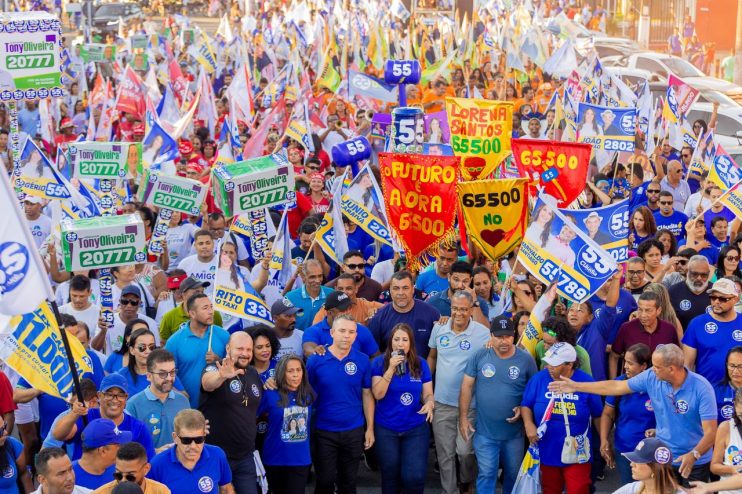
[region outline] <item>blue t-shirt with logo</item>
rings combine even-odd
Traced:
[[[426,271],[424,271],[419,274],[415,283],[415,287],[423,292],[426,299],[427,299],[441,291],[446,291],[449,287],[449,283],[447,278],[438,276],[435,267],[432,267]]]
[[[363,403],[362,399],[363,389],[371,389],[371,381],[370,362],[368,356],[352,348],[350,353],[340,361],[329,349],[324,355],[311,355],[307,362],[307,372],[310,383],[317,396],[315,404],[315,424],[318,429],[333,432],[348,431],[363,426],[364,422]]]
[[[736,314],[735,320],[728,322],[720,322],[707,313],[696,317],[690,321],[682,341],[684,345],[696,349],[697,353],[695,361],[695,371],[704,377],[711,383],[718,383],[725,377],[726,373],[725,363],[726,355],[731,348],[742,344],[742,315]]]
[[[295,392],[289,392],[287,396],[288,401],[286,406],[280,406],[281,397],[277,390],[265,390],[257,412],[260,415],[267,415],[267,431],[261,455],[261,459],[265,465],[276,466],[306,466],[312,463],[311,458],[309,436],[312,405],[309,404],[305,406],[297,404]]]
[[[152,459],[155,455],[155,451],[151,434],[144,423],[126,413],[123,413],[123,421],[117,426],[120,431],[130,431],[132,434],[132,441],[140,443],[144,447],[147,452],[148,459]],[[82,455],[82,432],[87,424],[83,422],[83,417],[79,417],[75,423],[77,430],[75,435],[71,441],[73,445],[73,452],[70,460],[78,460]],[[87,423],[102,417],[99,408],[93,408],[88,410],[87,417]]]
[[[232,482],[232,473],[224,451],[216,445],[204,444],[204,448],[198,461],[192,470],[186,469],[177,459],[175,446],[169,448],[156,455],[151,461],[151,470],[146,476],[169,487],[171,494],[191,494],[195,493],[218,494],[220,486],[226,485]]]
[[[332,344],[333,340],[327,318],[324,318],[322,321],[309,327],[303,332],[302,341],[302,345],[309,342],[322,346],[328,345]],[[376,354],[379,350],[378,346],[369,329],[365,325],[357,324],[357,335],[352,348],[369,356]]]
[[[46,393],[42,393],[38,397],[40,432],[40,437],[45,438],[49,434],[52,425],[57,416],[68,409],[68,404],[61,398],[50,395]],[[21,389],[34,389],[25,378],[20,378],[16,386]]]
[[[115,465],[110,465],[101,475],[92,474],[83,469],[79,464],[79,460],[73,461],[73,469],[75,473],[75,485],[89,489],[94,490],[112,481],[115,470]]]
[[[385,396],[376,402],[375,423],[385,428],[399,433],[408,431],[424,423],[426,419],[425,415],[417,413],[422,406],[423,384],[433,381],[427,361],[418,357],[420,368],[420,376],[415,378],[411,376],[409,370],[402,376],[395,374],[392,378]],[[374,359],[371,365],[371,376],[384,376],[384,361],[385,355],[380,355]]]
[[[397,324],[402,323],[408,324],[413,329],[415,347],[418,355],[425,360],[429,352],[428,341],[434,324],[440,319],[440,313],[431,304],[415,298],[413,308],[408,312],[402,313],[397,311],[391,302],[379,309],[368,322],[369,329],[376,340],[381,351],[385,351],[392,330]]]
[[[659,210],[653,213],[658,231],[659,230],[667,229],[671,231],[678,240],[685,238],[686,234],[685,226],[688,221],[688,217],[683,213],[675,210],[670,216],[666,217],[661,214]]]
[[[275,377],[275,369],[277,361],[273,359],[269,360],[269,364],[268,368],[264,371],[259,373],[260,378],[264,385],[268,378]]]
[[[521,405],[530,408],[533,414],[535,424],[538,427],[542,418],[550,405],[551,399],[554,398],[553,409],[544,434],[538,443],[541,462],[545,465],[560,467],[566,466],[561,462],[561,454],[566,436],[566,430],[564,418],[566,410],[572,437],[584,434],[591,436],[590,426],[592,419],[600,417],[602,413],[602,402],[598,395],[583,392],[562,394],[554,393],[548,390],[548,386],[552,379],[547,369],[540,371],[529,381],[522,399]],[[593,378],[578,369],[574,371],[571,380],[578,382],[593,382]]]
[[[656,421],[651,399],[646,392],[635,392],[621,396],[610,396],[606,398],[606,406],[616,409],[616,414],[614,442],[615,450],[619,453],[633,451],[638,443],[646,437],[645,430],[656,428]],[[615,379],[621,381],[625,380],[627,376],[623,375]]]
[[[23,451],[23,446],[21,442],[12,437],[7,437],[5,452],[7,456],[8,465],[4,471],[0,472],[0,492],[7,494],[19,494],[17,483],[18,479],[18,473],[16,461]]]
[[[718,424],[733,417],[735,412],[734,404],[735,388],[729,383],[722,383],[724,382],[713,385],[715,394],[718,413]]]

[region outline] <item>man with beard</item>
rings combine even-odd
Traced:
[[[149,429],[153,439],[154,446],[158,453],[172,445],[171,434],[173,430],[172,417],[176,416],[181,410],[189,408],[189,401],[184,395],[173,390],[173,386],[176,374],[175,361],[172,353],[164,349],[155,349],[147,356],[147,376],[150,382],[149,387],[130,398],[125,409],[129,415],[142,421]]]
[[[280,347],[276,357],[278,359],[288,354],[294,354],[299,356],[303,355],[302,344],[303,331],[296,330],[296,319],[300,309],[296,307],[286,298],[282,298],[271,304],[271,313],[274,323],[274,331],[280,343]]]
[[[232,483],[237,494],[257,494],[257,476],[254,458],[256,431],[256,414],[262,394],[262,383],[259,375],[255,368],[249,365],[253,355],[253,340],[247,333],[239,331],[232,334],[227,345],[225,358],[206,366],[203,371],[201,383],[202,389],[201,402],[199,408],[210,424],[210,432],[207,438],[208,442],[222,448],[226,454],[232,474]]]
[[[344,255],[342,268],[344,273],[351,274],[356,282],[356,293],[357,297],[373,302],[377,301],[383,290],[379,283],[365,275],[366,264],[362,252],[355,250],[351,250]],[[326,285],[335,289],[339,280],[337,278]]]
[[[82,494],[90,491],[75,484],[75,474],[72,463],[64,450],[57,447],[46,448],[39,452],[35,459],[35,464],[39,486],[33,494]]]
[[[695,255],[690,258],[688,265],[687,276],[684,283],[676,283],[668,289],[671,303],[683,328],[687,328],[691,320],[696,317],[705,313],[710,303],[709,295],[706,291],[708,286],[711,270],[708,260],[703,255]]]

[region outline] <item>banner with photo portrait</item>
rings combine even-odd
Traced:
[[[700,91],[692,87],[684,81],[673,74],[669,74],[668,81],[668,87],[666,93],[666,103],[663,110],[663,115],[666,120],[672,123],[680,122],[684,120],[690,109],[700,95]]]
[[[541,194],[536,201],[531,221],[524,238],[517,259],[529,272],[546,285],[556,282],[559,294],[575,302],[580,303],[588,299],[602,287],[616,271],[618,266],[614,259],[592,239],[577,227],[571,211],[563,213],[556,206],[556,199],[546,194]]]
[[[601,207],[589,209],[559,209],[563,215],[571,215],[579,229],[610,254],[617,263],[622,263],[628,261],[629,210],[629,199]]]
[[[176,140],[157,122],[153,122],[149,132],[142,143],[142,157],[141,161],[144,168],[150,168],[156,171],[161,171],[165,174],[169,171],[162,168],[162,164],[175,159],[178,154],[178,146]],[[170,172],[174,174],[174,167]]]
[[[383,194],[372,172],[369,163],[360,170],[351,183],[343,192],[341,200],[343,214],[375,239],[388,245],[393,246],[392,240],[388,229],[383,199]]]
[[[635,135],[637,115],[637,108],[624,109],[612,108],[584,103],[579,103],[577,126],[577,134],[578,142],[590,143],[598,156],[601,151],[605,153],[624,152],[633,153],[635,146]]]
[[[448,144],[450,141],[450,132],[447,115],[445,111],[424,114],[423,118],[424,124],[424,144]],[[371,137],[384,138],[389,135],[392,119],[391,114],[377,113],[372,117],[371,126]]]
[[[15,188],[26,194],[46,199],[68,199],[72,197],[72,193],[69,189],[69,182],[55,168],[31,137],[27,136],[21,149],[20,162],[19,168],[13,168],[13,184]]]
[[[721,145],[717,145],[716,152],[712,165],[710,168],[707,180],[719,186],[724,191],[729,190],[742,180],[742,170],[728,153],[724,149]]]

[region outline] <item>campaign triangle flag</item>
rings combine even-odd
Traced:
[[[149,132],[142,142],[142,161],[144,169],[151,168],[155,170],[159,170],[163,164],[175,159],[178,154],[178,148],[177,141],[161,127],[160,123],[154,122]]]
[[[726,191],[730,189],[742,180],[742,171],[730,155],[724,149],[720,144],[716,149],[716,154],[709,172],[708,179],[710,182],[714,183],[720,187],[722,191]]]
[[[198,32],[200,36],[197,36],[193,43],[188,47],[187,52],[190,55],[204,68],[209,75],[213,74],[217,69],[217,64],[216,59],[209,45],[208,39],[205,33],[199,30]]]
[[[232,81],[227,90],[227,95],[229,99],[230,103],[234,105],[234,109],[229,111],[234,111],[236,121],[240,120],[248,124],[252,122],[253,108],[253,97],[250,79],[249,64],[249,60],[245,60],[247,61],[237,69]]]
[[[336,264],[340,265],[344,256],[348,251],[347,236],[343,225],[341,197],[344,184],[348,171],[347,167],[340,180],[337,180],[332,192],[333,198],[331,202],[330,209],[325,214],[315,235],[315,240],[322,249],[325,254],[333,260]]]
[[[283,290],[287,285],[293,272],[292,265],[291,251],[294,246],[290,234],[287,216],[288,208],[285,208],[279,224],[273,245],[273,249],[269,269],[269,278],[277,281],[280,289]]]
[[[340,75],[334,67],[332,61],[332,57],[327,56],[325,59],[325,64],[316,83],[318,86],[327,88],[334,93],[338,91],[342,83],[342,80]]]
[[[26,139],[22,148],[20,158],[20,169],[14,171],[14,186],[26,194],[47,199],[66,199],[72,196],[66,185],[66,181],[60,172],[58,172],[45,155],[30,137],[26,135]]]
[[[139,76],[130,66],[127,66],[124,72],[122,81],[119,87],[118,97],[114,108],[119,111],[134,114],[137,118],[142,118],[146,110],[145,105],[145,94],[143,88],[143,82]]]
[[[366,164],[358,173],[343,193],[342,200],[343,213],[350,219],[375,239],[388,245],[394,246],[387,225],[383,194],[370,168],[370,164]]]

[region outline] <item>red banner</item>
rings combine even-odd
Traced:
[[[119,93],[115,109],[123,112],[130,113],[139,118],[143,119],[145,115],[145,94],[142,87],[143,83],[141,79],[130,66],[127,66],[119,88]]]
[[[421,256],[437,246],[440,242],[453,239],[457,200],[456,185],[460,177],[460,158],[428,155],[417,155],[380,153],[379,158],[382,186],[388,222],[406,253],[408,261],[413,266],[419,261]]]
[[[592,148],[591,144],[523,139],[512,139],[512,146],[513,157],[521,175],[529,179],[532,195],[537,194],[537,190],[542,187],[546,193],[556,198],[558,202],[558,207],[565,208],[575,200],[585,187]]]

